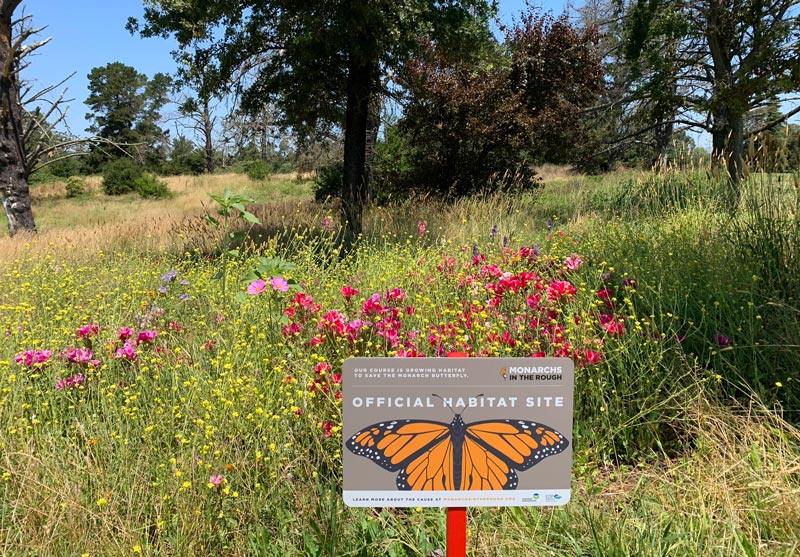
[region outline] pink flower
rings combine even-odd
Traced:
[[[84,376],[79,373],[71,377],[62,379],[56,382],[55,388],[58,389],[76,388],[84,383]]]
[[[282,333],[285,338],[292,337],[300,334],[302,330],[302,325],[295,323],[290,323],[292,324],[282,327]]]
[[[79,328],[77,332],[77,338],[89,338],[98,334],[99,330],[99,326],[95,323],[91,323]]]
[[[721,334],[716,334],[714,337],[714,342],[718,345],[722,347],[725,347],[730,345],[731,343],[730,338],[725,335]]]
[[[132,361],[137,359],[137,354],[134,346],[129,343],[130,342],[125,342],[123,348],[117,349],[114,357],[117,359],[123,359]]]
[[[326,362],[321,362],[314,366],[313,370],[316,374],[320,375],[321,374],[326,373],[332,369],[332,365]]]
[[[249,284],[247,288],[247,292],[251,295],[257,295],[265,291],[266,287],[266,282],[262,279],[256,279]]]
[[[158,332],[153,330],[145,330],[138,333],[137,338],[137,343],[141,344],[144,343],[150,343],[155,340],[158,335]]]
[[[120,341],[125,341],[133,336],[133,330],[129,327],[122,327],[117,330],[117,336]]]
[[[331,437],[332,433],[333,423],[329,421],[325,421],[321,423],[321,424],[324,434],[325,437]]]
[[[52,351],[48,350],[27,350],[17,355],[16,355],[14,359],[16,363],[26,367],[40,367],[47,362],[52,355]]]
[[[333,219],[329,216],[325,215],[322,219],[322,225],[323,229],[330,231],[334,230],[334,223]]]
[[[419,234],[420,237],[424,236],[425,233],[427,228],[427,220],[423,220],[418,222],[418,226]]]
[[[71,362],[79,364],[88,363],[93,359],[93,352],[89,349],[81,348],[67,347],[62,351],[61,356]]]
[[[588,364],[593,365],[598,364],[604,360],[604,354],[600,351],[587,350],[586,355],[586,360]]]
[[[272,277],[269,282],[272,287],[274,291],[286,292],[289,287],[288,282],[284,278],[280,277]]]
[[[613,335],[620,335],[625,334],[626,330],[623,322],[619,320],[612,315],[604,314],[600,314],[600,320],[601,326],[606,333]]]
[[[359,293],[360,291],[348,285],[343,286],[340,291],[344,298],[348,303],[353,297]]]
[[[583,262],[579,255],[574,253],[567,257],[564,263],[567,269],[571,271],[576,271],[582,266]]]
[[[402,289],[398,288],[394,288],[386,292],[385,296],[388,301],[398,302],[402,302],[406,298],[406,294]]]
[[[215,487],[219,487],[223,484],[224,480],[224,479],[223,475],[219,474],[221,475],[214,475],[210,476],[209,480],[209,484],[210,484]]]

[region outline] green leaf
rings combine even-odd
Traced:
[[[242,211],[241,213],[241,217],[248,222],[255,224],[261,224],[261,221],[253,214],[247,211]]]
[[[237,249],[231,249],[233,250],[229,250],[226,252],[228,256],[235,258],[237,258],[240,254],[239,250]]]
[[[235,301],[240,304],[244,304],[248,301],[248,297],[249,298],[247,293],[243,291],[239,291],[235,296]]]
[[[210,224],[217,228],[219,228],[220,224],[218,220],[211,216],[207,214],[205,215],[204,216],[204,220]]]

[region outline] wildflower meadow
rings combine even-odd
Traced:
[[[574,431],[573,500],[563,508],[471,509],[469,515],[469,555],[627,555],[790,556],[800,551],[800,374],[800,294],[797,277],[797,215],[784,207],[767,214],[758,200],[769,194],[770,178],[750,181],[753,201],[734,217],[715,207],[712,177],[704,179],[705,195],[676,197],[650,191],[689,191],[695,177],[679,172],[665,176],[615,176],[588,184],[582,176],[549,182],[537,193],[464,200],[448,205],[419,200],[369,209],[364,234],[351,252],[342,251],[336,206],[306,202],[271,204],[271,183],[243,184],[240,197],[201,185],[184,187],[176,200],[148,201],[163,216],[157,245],[131,236],[148,233],[144,219],[90,242],[95,231],[53,218],[98,201],[64,198],[47,205],[39,238],[5,240],[0,298],[0,554],[19,556],[216,555],[443,556],[446,517],[439,509],[351,509],[341,503],[341,365],[350,356],[437,357],[456,350],[472,356],[569,357],[576,363]],[[209,194],[218,205],[236,197],[236,205],[168,217],[168,204]],[[777,232],[790,243],[768,244]]]

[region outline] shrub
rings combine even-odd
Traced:
[[[141,197],[147,199],[159,199],[171,197],[171,193],[168,188],[167,184],[163,181],[159,180],[157,176],[151,173],[144,173],[135,180],[135,188]]]
[[[66,182],[66,194],[67,198],[74,198],[79,197],[86,194],[87,192],[85,180],[83,177],[77,176],[70,176]]]
[[[271,175],[271,166],[267,163],[263,161],[251,161],[245,167],[245,172],[250,179],[254,181],[260,181],[265,180]]]
[[[329,198],[338,198],[342,196],[343,186],[343,168],[341,162],[334,162],[326,165],[320,168],[312,186],[315,200],[319,201],[323,201]]]
[[[132,160],[128,158],[121,158],[108,163],[103,170],[103,189],[107,195],[120,195],[135,191],[136,187],[136,181],[143,173],[143,169]]]

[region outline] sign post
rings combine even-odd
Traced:
[[[469,358],[462,354],[452,354],[447,358],[350,358],[343,363],[343,497],[346,505],[368,507],[447,507],[448,557],[466,556],[466,506],[556,506],[568,503],[571,492],[572,427],[574,364],[569,358]]]
[[[447,507],[447,552],[446,557],[466,557],[467,533],[467,511],[466,507]],[[452,352],[448,354],[448,358],[464,357],[468,356],[466,352]]]

